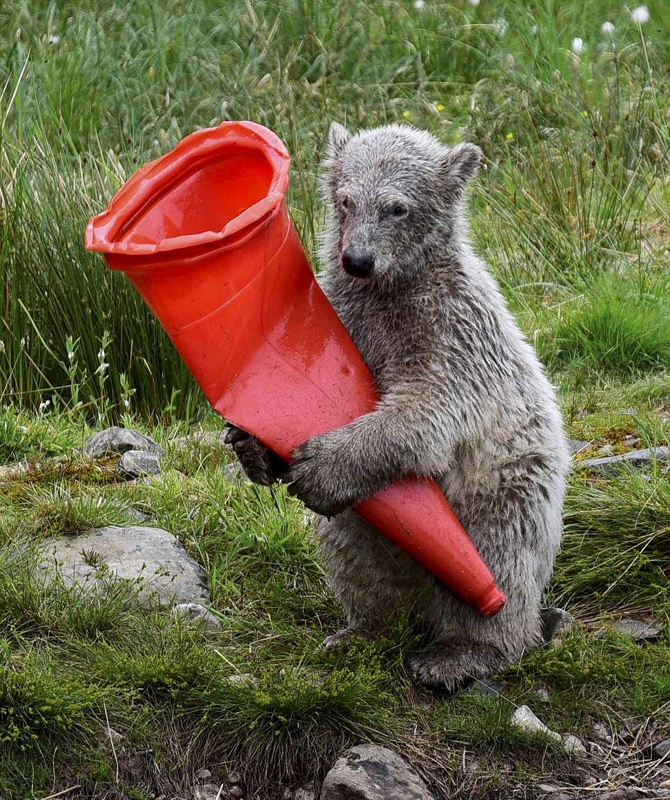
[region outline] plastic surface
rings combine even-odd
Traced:
[[[90,220],[86,233],[87,249],[102,252],[111,268],[124,271],[162,324],[215,410],[228,420],[257,437],[287,462],[296,446],[318,434],[346,424],[374,409],[377,395],[372,377],[339,318],[316,282],[283,201],[288,182],[289,156],[283,144],[273,132],[251,122],[225,122],[219,127],[196,132],[182,141],[173,151],[139,170],[115,195],[105,212]],[[506,600],[436,484],[430,480],[408,477],[355,506],[354,510],[431,572],[456,595],[485,615],[497,614]]]

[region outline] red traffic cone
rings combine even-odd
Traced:
[[[313,436],[347,424],[374,409],[377,396],[372,376],[335,312],[315,280],[284,203],[290,161],[285,146],[273,132],[252,122],[227,122],[188,136],[171,152],[140,169],[113,197],[105,212],[91,219],[86,230],[86,248],[103,253],[110,268],[124,271],[159,320],[216,411],[288,461],[297,446]],[[356,505],[353,509],[445,584],[454,594],[486,615],[495,615],[506,600],[436,484],[428,479],[406,478]]]

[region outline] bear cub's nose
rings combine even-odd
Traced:
[[[342,254],[342,265],[345,271],[349,274],[356,277],[363,278],[369,277],[373,272],[375,264],[374,254],[368,253],[353,252],[348,250]]]

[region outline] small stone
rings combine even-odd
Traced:
[[[591,444],[591,442],[587,441],[572,439],[568,439],[568,446],[570,451],[573,456],[588,448]]]
[[[137,431],[114,426],[96,433],[85,442],[83,450],[85,455],[93,458],[116,454],[121,454],[131,450],[149,451],[164,455],[165,451],[157,443],[147,436]]]
[[[610,456],[614,455],[614,450],[613,445],[607,444],[597,449],[597,453],[601,456]]]
[[[293,795],[293,800],[316,800],[316,791],[313,784],[311,783],[305,786],[298,789]]]
[[[640,443],[641,439],[638,437],[631,435],[626,435],[623,439],[623,443],[631,447]]]
[[[663,632],[663,626],[652,617],[648,616],[640,619],[631,617],[624,617],[611,623],[610,627],[617,632],[629,636],[636,641],[643,641],[657,639]],[[597,638],[603,638],[605,634],[605,629],[600,629],[595,634]]]
[[[200,781],[204,781],[209,780],[212,776],[211,771],[205,768],[200,768],[195,774],[195,778]]]
[[[221,784],[208,783],[201,786],[196,786],[194,792],[195,800],[221,800],[226,797]]]
[[[173,606],[171,613],[174,618],[180,618],[190,623],[202,626],[205,630],[209,631],[218,630],[221,626],[221,621],[203,605],[198,603],[183,603]]]
[[[610,744],[613,742],[613,738],[611,734],[607,728],[603,723],[597,722],[592,726],[592,733],[594,737],[600,741]]]
[[[320,800],[387,800],[434,800],[429,792],[420,776],[399,756],[387,748],[371,745],[360,745],[347,751],[327,774],[323,784]]]
[[[150,475],[156,475],[160,473],[160,456],[158,453],[135,450],[129,450],[122,455],[117,466],[117,471],[120,476],[126,479],[133,479]]]
[[[542,635],[546,644],[559,639],[561,634],[565,632],[570,625],[574,623],[574,618],[569,612],[564,609],[556,607],[550,607],[541,609],[541,619]]]
[[[227,780],[229,784],[236,785],[242,783],[242,777],[241,773],[237,771],[233,771],[228,775]]]
[[[510,720],[511,724],[526,733],[543,733],[558,741],[562,741],[560,735],[552,731],[543,723],[539,719],[527,705],[521,705],[513,713]]]
[[[670,779],[666,779],[660,783],[658,788],[665,789],[670,789]]]
[[[658,759],[665,758],[670,752],[670,739],[666,739],[654,744],[653,749],[654,756]]]
[[[563,746],[566,752],[572,755],[587,755],[587,750],[580,738],[572,734],[568,733],[562,735]]]
[[[466,692],[469,694],[476,694],[484,697],[491,698],[499,697],[504,689],[501,684],[491,679],[480,679],[473,682]]]
[[[537,700],[540,702],[545,704],[550,702],[550,696],[548,691],[545,687],[541,687],[536,689],[534,693]]]
[[[228,790],[228,795],[239,800],[244,797],[244,792],[242,788],[238,785],[232,785]]]
[[[580,469],[587,469],[604,474],[612,474],[626,468],[641,468],[646,467],[657,461],[669,459],[670,447],[664,446],[639,450],[635,450],[619,455],[601,458],[593,458],[575,462],[576,467]]]

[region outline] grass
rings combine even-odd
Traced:
[[[469,198],[474,242],[491,265],[515,314],[558,385],[569,434],[588,442],[587,457],[606,444],[623,453],[632,435],[644,445],[667,445],[670,432],[670,285],[667,273],[670,24],[662,0],[649,1],[650,22],[638,26],[622,4],[507,0],[427,2],[294,0],[217,3],[212,0],[54,3],[6,0],[0,14],[0,796],[18,800],[48,796],[65,789],[93,798],[189,796],[196,771],[204,766],[222,780],[229,769],[242,769],[247,797],[271,800],[323,773],[343,748],[364,740],[389,745],[413,762],[439,798],[533,791],[536,783],[603,779],[603,761],[575,762],[545,739],[524,737],[508,725],[512,707],[527,702],[553,729],[587,735],[596,719],[639,733],[640,748],[669,734],[670,475],[660,464],[646,472],[600,477],[574,472],[566,503],[566,534],[547,601],[567,605],[584,623],[555,646],[534,652],[501,676],[502,694],[491,699],[467,693],[448,698],[416,688],[403,666],[406,654],[421,644],[404,619],[384,641],[360,643],[347,654],[319,651],[318,643],[341,624],[341,611],[328,591],[303,509],[281,490],[270,493],[230,475],[228,452],[211,436],[174,444],[195,425],[219,430],[163,332],[128,283],[82,247],[85,222],[141,164],[169,150],[186,134],[224,119],[252,118],[276,130],[293,154],[289,210],[312,258],[323,219],[317,188],[319,162],[331,118],[357,128],[402,120],[432,131],[444,142],[476,141],[485,151],[485,167]],[[47,590],[34,580],[34,548],[51,535],[71,535],[92,525],[137,523],[169,529],[205,568],[221,630],[206,634],[161,612],[140,609],[137,584],[113,581],[95,600],[61,584]],[[146,484],[118,480],[113,459],[91,464],[78,452],[91,429],[113,422],[140,428],[168,449],[161,476]],[[652,612],[667,628],[657,642],[643,646],[612,632],[599,639],[590,627],[602,614]],[[641,757],[627,774],[653,788],[664,776]],[[539,706],[537,688],[547,688],[550,702]],[[616,26],[612,36],[600,32],[606,19]],[[583,53],[570,50],[574,37],[583,39]]]

